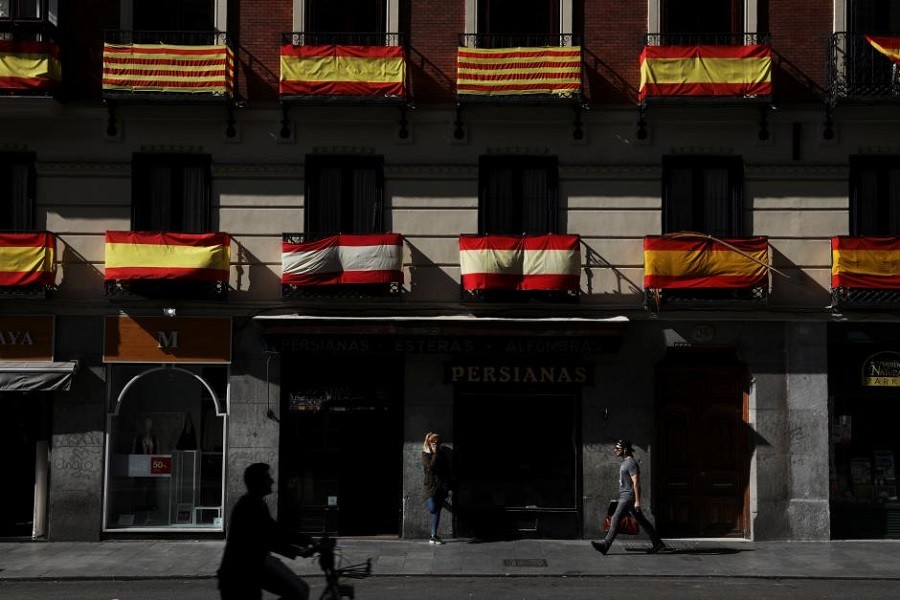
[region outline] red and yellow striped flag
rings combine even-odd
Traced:
[[[400,46],[355,46],[345,45],[299,46],[286,44],[281,46],[281,67],[279,92],[283,95],[347,95],[393,97],[405,97],[406,57],[404,48]]]
[[[540,94],[566,95],[581,92],[581,46],[565,47],[523,47],[487,49],[459,47],[457,55],[457,95],[482,95],[486,96]]]
[[[227,281],[229,277],[230,251],[230,236],[226,233],[186,233],[107,231],[105,247],[105,280],[165,279],[203,281]]]
[[[872,36],[866,35],[865,38],[876,50],[887,57],[896,64],[900,64],[900,36]]]
[[[53,285],[55,281],[54,263],[56,238],[52,233],[44,232],[30,232],[26,233],[0,233],[0,286],[16,286]]]
[[[201,93],[232,96],[234,81],[234,57],[230,47],[222,45],[126,44],[122,45],[104,44],[103,69],[102,83],[104,91],[146,92],[155,93]]]
[[[61,80],[61,69],[58,45],[47,42],[2,40],[0,44],[0,89],[9,90],[36,90],[40,91],[49,90],[58,85]]]
[[[837,236],[832,238],[832,288],[900,289],[900,237]]]
[[[579,287],[581,263],[579,249],[580,237],[576,235],[553,234],[520,236],[512,235],[464,235],[459,237],[461,280],[462,288],[467,291],[482,290],[577,291]]]
[[[772,58],[770,45],[727,46],[723,45],[695,45],[691,46],[645,46],[640,57],[640,83],[639,98],[643,100],[649,97],[696,96],[731,96],[738,97],[767,96],[772,94]]]
[[[769,248],[767,237],[754,237],[716,241],[709,238],[677,238],[662,236],[647,236],[644,240],[644,289],[711,288],[745,289],[756,287],[766,281]]]

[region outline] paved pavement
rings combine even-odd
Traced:
[[[526,540],[491,542],[451,540],[439,547],[420,540],[342,539],[338,542],[345,564],[372,558],[374,576],[539,576],[602,577],[625,576],[789,578],[890,580],[900,582],[900,541],[786,542],[762,542],[705,540],[697,541],[678,540],[669,542],[671,551],[651,556],[642,551],[650,545],[644,540],[617,541],[606,557],[594,551],[587,541],[561,540]],[[0,580],[191,578],[213,577],[222,553],[223,541],[196,540],[121,540],[97,542],[0,542]],[[302,575],[320,575],[319,567],[310,559],[299,559],[288,563]]]

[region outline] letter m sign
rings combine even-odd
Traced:
[[[177,349],[178,347],[178,331],[157,331],[157,347],[164,350]]]

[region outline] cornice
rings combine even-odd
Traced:
[[[477,178],[477,166],[471,165],[385,165],[385,178],[393,180],[464,180],[472,180]]]
[[[745,170],[745,180],[816,180],[820,181],[835,180],[846,180],[849,174],[849,168],[844,165],[746,165]]]
[[[267,164],[237,163],[230,164],[213,164],[211,168],[212,176],[216,178],[227,179],[254,179],[258,178],[281,179],[304,179],[304,167],[300,164],[287,163]]]
[[[657,179],[661,176],[662,170],[660,166],[654,165],[564,165],[559,168],[560,177],[569,180],[586,180],[593,179],[616,180],[638,180]]]
[[[38,176],[45,177],[92,177],[131,178],[131,163],[89,162],[61,161],[37,161],[36,166],[36,172]]]

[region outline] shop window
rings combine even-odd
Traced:
[[[869,156],[856,156],[850,158],[850,235],[876,236],[900,235],[900,161],[900,157],[896,156],[873,157]]]
[[[35,167],[35,158],[33,154],[25,153],[0,153],[0,231],[26,231],[34,229]]]
[[[308,156],[306,160],[306,190],[305,230],[309,239],[342,233],[353,234],[383,233],[383,189],[384,181],[382,157],[325,156]]]
[[[211,190],[210,157],[206,155],[172,155],[136,154],[132,166],[132,231],[158,231],[200,233],[210,231],[211,224],[210,205]]]
[[[663,233],[690,231],[725,237],[743,235],[742,217],[743,171],[742,160],[738,157],[665,157],[663,163]]]
[[[558,189],[558,166],[556,157],[481,157],[479,167],[479,234],[505,234],[512,235],[558,233],[557,201]]]
[[[676,34],[709,34],[740,33],[744,30],[743,17],[743,0],[661,0],[661,12],[663,33]]]
[[[111,388],[106,483],[105,529],[223,529],[224,414],[227,380],[227,367],[116,365],[110,369]]]

